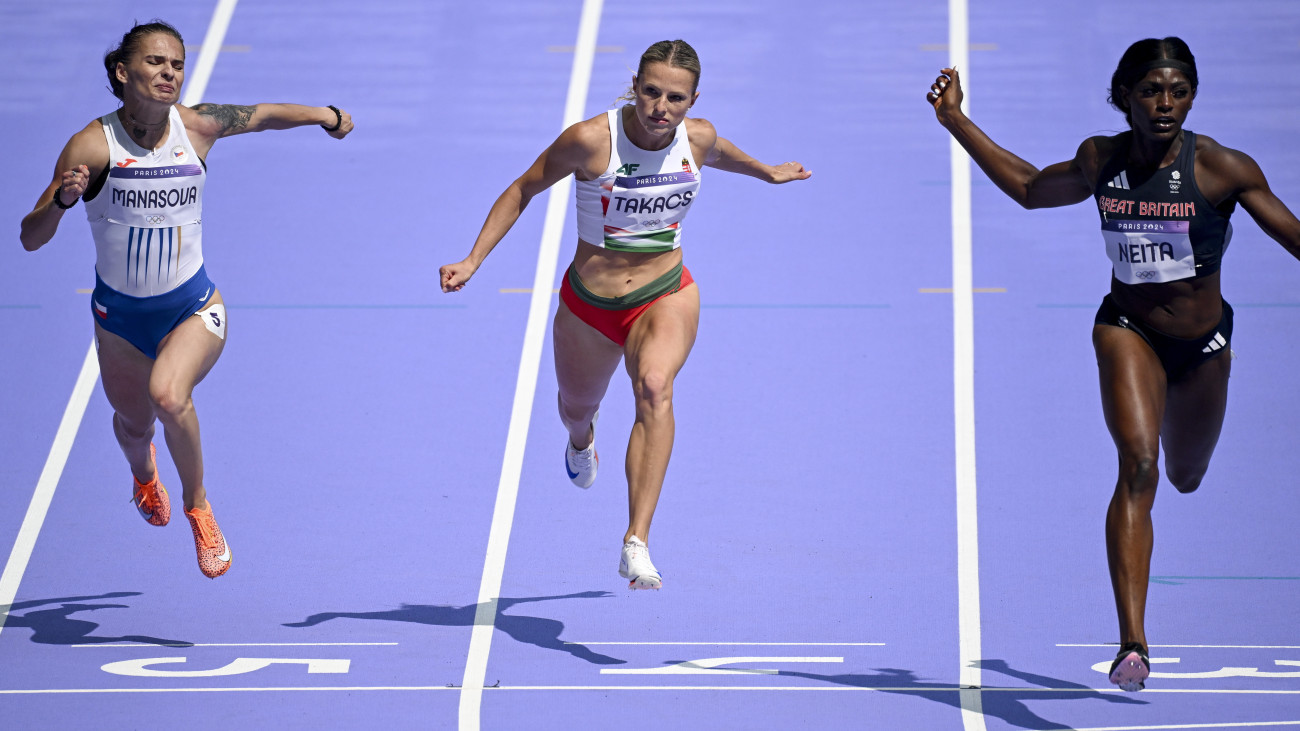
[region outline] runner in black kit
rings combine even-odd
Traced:
[[[1198,90],[1194,56],[1180,38],[1142,39],[1127,49],[1111,79],[1110,102],[1125,114],[1131,130],[1116,136],[1086,138],[1073,159],[1039,170],[996,144],[960,111],[962,92],[957,70],[944,68],[927,96],[942,124],[1001,189],[1025,208],[1065,206],[1093,197],[1098,205],[1107,252],[1114,266],[1110,294],[1104,298],[1093,329],[1105,419],[1119,454],[1119,476],[1105,522],[1108,558],[1119,618],[1121,648],[1109,679],[1126,691],[1141,690],[1150,671],[1143,623],[1153,538],[1151,512],[1159,477],[1158,456],[1163,444],[1166,477],[1182,493],[1196,490],[1204,476],[1223,423],[1231,358],[1232,310],[1220,295],[1219,261],[1232,235],[1228,217],[1239,202],[1264,231],[1300,259],[1300,222],[1272,192],[1257,164],[1249,156],[1182,128]]]

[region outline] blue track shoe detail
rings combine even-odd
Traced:
[[[566,471],[571,481],[580,488],[589,488],[594,482],[597,474],[598,464],[598,457],[594,442],[596,422],[599,416],[598,410],[593,418],[591,426],[592,432],[592,442],[584,449],[578,449],[573,446],[571,441],[566,441]]]

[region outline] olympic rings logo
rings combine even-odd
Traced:
[[[166,220],[165,216],[161,215],[150,215],[145,217],[146,222],[153,224],[161,224]]]
[[[1144,270],[1135,273],[1140,278],[1149,280],[1155,277],[1156,272],[1149,270]]]

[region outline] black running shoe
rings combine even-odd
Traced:
[[[1130,642],[1123,645],[1110,669],[1109,678],[1110,682],[1126,692],[1134,692],[1142,690],[1145,686],[1144,682],[1150,672],[1150,666],[1147,648],[1140,643]]]

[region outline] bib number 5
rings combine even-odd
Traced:
[[[215,304],[210,307],[194,314],[200,318],[207,330],[215,335],[224,341],[226,329],[226,312],[223,304]]]

